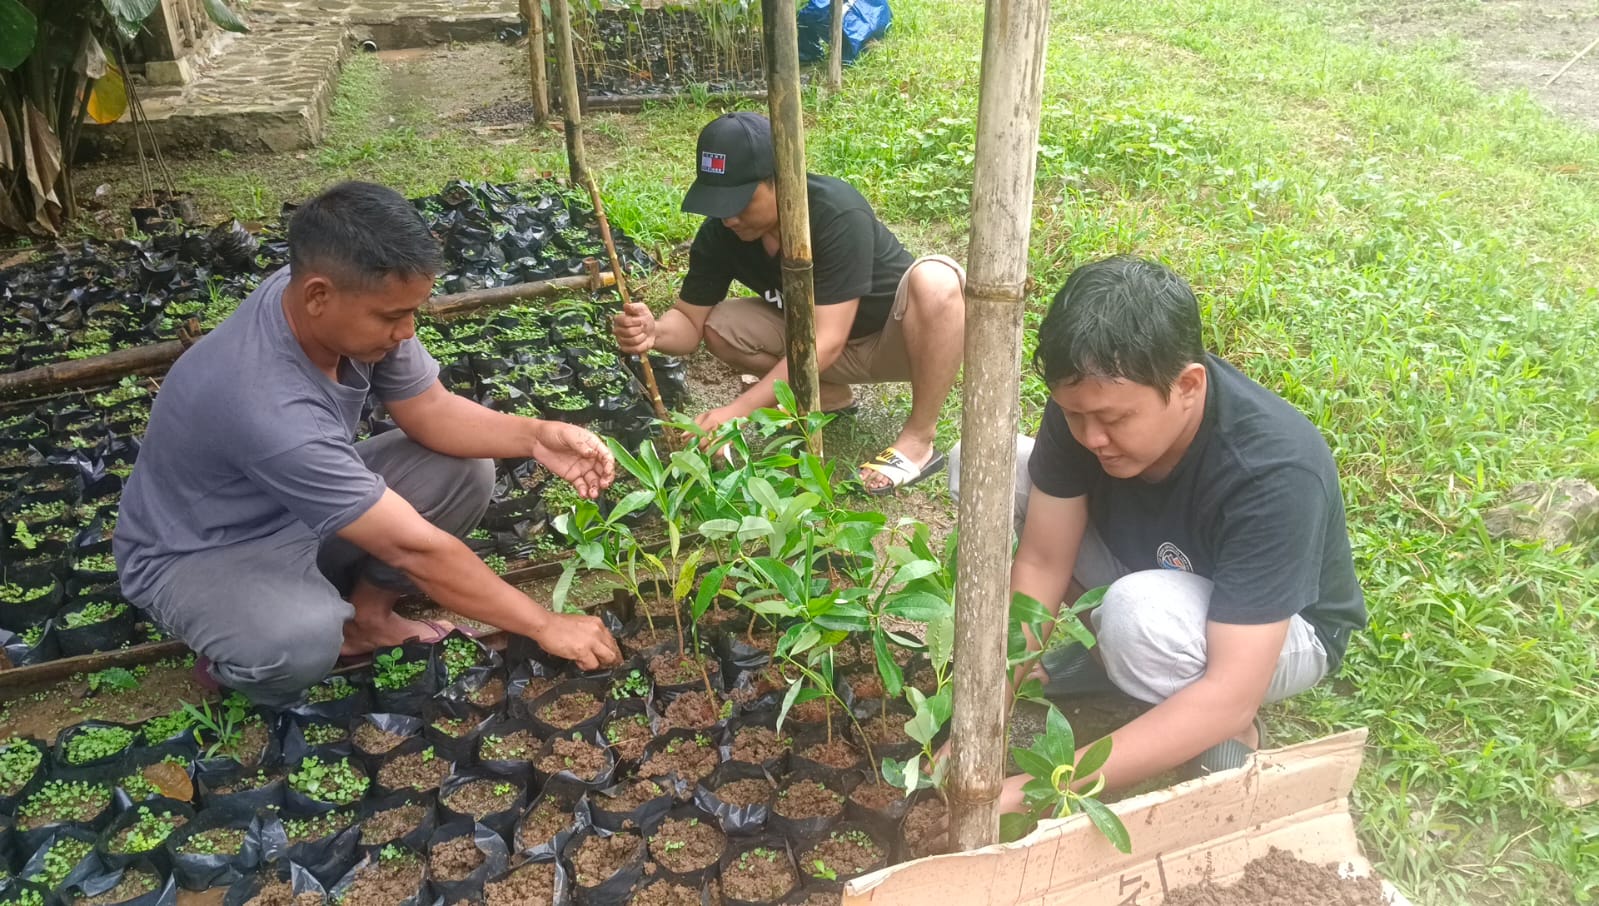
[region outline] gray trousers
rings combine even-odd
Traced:
[[[1090,615],[1107,675],[1115,685],[1130,697],[1153,704],[1163,701],[1206,674],[1207,614],[1214,583],[1191,573],[1170,569],[1130,570],[1114,556],[1090,522],[1080,546],[1072,577],[1087,590],[1109,585],[1102,602]],[[1309,623],[1297,614],[1293,617],[1265,700],[1281,700],[1312,687],[1328,673],[1327,653]],[[1016,458],[1016,500],[1013,526],[1019,538],[1032,488],[1028,466],[1035,439],[1019,435]],[[952,497],[959,498],[960,444],[948,456],[948,480]]]
[[[353,616],[353,607],[344,599],[361,577],[380,587],[403,591],[415,590],[404,576],[351,543],[338,538],[322,543],[309,527],[298,521],[269,536],[183,556],[169,565],[162,582],[148,600],[137,602],[162,628],[211,661],[215,679],[265,706],[288,704],[333,669],[343,641],[343,625]],[[490,460],[453,458],[426,449],[393,429],[355,446],[366,465],[432,524],[459,537],[471,531],[483,515],[493,492],[494,470]]]

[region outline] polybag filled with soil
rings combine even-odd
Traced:
[[[260,825],[255,815],[245,811],[205,810],[173,833],[164,844],[175,879],[184,889],[197,891],[231,885],[250,872],[260,863],[261,851]]]
[[[383,852],[371,852],[357,863],[329,890],[331,900],[344,906],[424,906],[432,901],[426,894],[425,875],[425,860],[421,854],[395,847]]]
[[[625,831],[614,834],[600,829],[593,829],[571,841],[566,853],[566,861],[572,880],[574,901],[585,906],[619,906],[626,903],[634,887],[643,877],[647,855],[646,842],[638,832]]]
[[[403,790],[379,798],[365,800],[359,810],[361,831],[360,844],[363,849],[378,849],[395,842],[408,850],[421,851],[437,826],[438,820],[435,796],[432,792]]]
[[[441,785],[439,793],[439,808],[442,821],[453,823],[464,821],[477,823],[489,828],[503,837],[509,838],[523,809],[531,769],[525,764],[520,775],[501,775],[482,770],[461,771],[446,778]]]
[[[434,895],[443,899],[445,903],[476,902],[481,896],[486,879],[503,873],[508,863],[507,846],[497,831],[469,821],[457,821],[439,827],[430,841],[428,851],[428,876]]]

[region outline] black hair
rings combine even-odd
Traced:
[[[398,191],[371,183],[352,181],[337,184],[297,208],[287,229],[291,272],[298,275],[321,273],[342,287],[372,290],[390,276],[432,278],[444,268],[441,246],[418,211]]]
[[[1203,361],[1205,352],[1198,303],[1187,283],[1163,264],[1127,256],[1114,256],[1076,268],[1056,295],[1039,328],[1033,363],[1048,387],[1079,382],[1085,378],[1123,379],[1156,389],[1167,400],[1173,384],[1187,365]]]

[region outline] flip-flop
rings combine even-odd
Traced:
[[[867,493],[877,497],[890,494],[899,489],[911,486],[942,470],[945,465],[945,455],[935,450],[928,462],[919,469],[895,447],[889,445],[872,460],[863,464],[862,468],[874,470],[890,479],[890,484],[882,487],[866,487]]]
[[[426,644],[435,644],[440,642],[452,631],[439,621],[428,619],[418,619],[433,631],[434,636],[425,639],[420,636],[414,636],[406,641],[417,641]],[[340,655],[336,661],[336,669],[365,664],[370,661],[376,649],[372,651],[349,655]],[[483,631],[466,626],[457,625],[453,628],[469,638],[478,638],[484,635]]]

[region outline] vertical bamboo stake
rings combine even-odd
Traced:
[[[842,83],[842,69],[844,48],[843,39],[843,25],[844,11],[847,0],[831,0],[830,48],[828,74],[828,89],[832,92],[840,92]]]
[[[767,65],[768,100],[773,135],[782,260],[782,288],[786,326],[789,381],[803,414],[819,409],[819,374],[816,357],[813,274],[804,137],[801,103],[795,0],[762,0],[762,13]],[[810,439],[813,452],[821,454],[820,434]]]
[[[550,0],[550,11],[555,39],[565,131],[565,141],[568,155],[570,179],[574,186],[586,185],[588,169],[582,131],[581,98],[577,80],[569,0]]]
[[[523,14],[528,23],[528,59],[530,74],[530,86],[535,124],[544,125],[550,118],[550,102],[548,86],[548,73],[546,56],[547,42],[542,0],[521,0]]]
[[[958,561],[950,790],[952,843],[962,851],[994,843],[998,835],[998,801],[1004,763],[1006,696],[1006,636],[1014,481],[1014,437],[1018,427],[1018,373],[1049,4],[1047,0],[987,0],[969,247],[963,395],[960,527]]]

